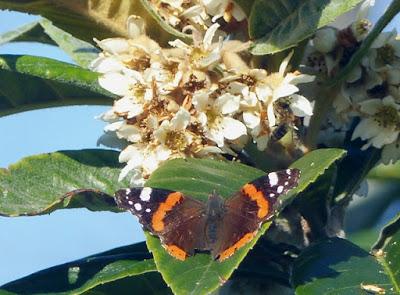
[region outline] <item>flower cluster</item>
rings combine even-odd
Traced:
[[[225,23],[240,22],[244,20],[246,16],[242,9],[233,0],[150,0],[149,3],[159,16],[161,16],[168,24],[182,32],[192,32],[193,30],[203,32],[205,31],[218,20],[222,18]]]
[[[333,101],[334,113],[329,114],[320,138],[323,143],[330,145],[336,145],[343,141],[347,133],[352,131],[351,140],[360,139],[366,143],[360,149],[364,150],[370,147],[382,149],[382,162],[387,163],[400,159],[400,141],[399,137],[400,121],[400,42],[397,38],[397,31],[383,33],[376,39],[359,65],[355,67],[340,88]],[[327,79],[335,74],[346,64],[368,34],[371,24],[367,19],[359,19],[347,28],[340,30],[330,27],[319,30],[312,41],[306,64],[318,72]]]
[[[298,84],[312,81],[314,77],[297,72],[286,73],[290,55],[283,61],[278,73],[269,73],[262,69],[251,69],[242,54],[249,45],[238,41],[213,40],[220,24],[212,24],[201,38],[195,34],[193,45],[188,45],[179,40],[172,41],[169,48],[163,48],[145,35],[144,26],[140,18],[133,16],[128,20],[131,39],[115,38],[98,41],[98,45],[103,51],[97,59],[93,61],[91,68],[103,74],[99,79],[100,86],[120,97],[109,111],[101,115],[101,119],[109,122],[105,129],[108,134],[114,135],[126,143],[118,159],[126,164],[120,175],[121,179],[131,173],[132,185],[142,185],[144,180],[165,160],[175,158],[198,157],[222,157],[222,154],[233,154],[243,147],[250,139],[257,143],[259,150],[265,150],[274,130],[282,123],[290,124],[295,130],[301,123],[301,117],[312,116],[312,106],[306,98],[298,94]]]

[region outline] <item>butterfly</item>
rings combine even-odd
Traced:
[[[215,191],[210,194],[207,201],[203,202],[177,191],[147,187],[122,189],[116,192],[115,199],[119,208],[129,211],[138,217],[145,230],[159,237],[164,248],[176,259],[183,260],[199,251],[209,251],[215,260],[222,261],[230,257],[239,249],[251,241],[256,235],[261,225],[273,217],[280,205],[279,197],[298,185],[301,170],[293,168],[270,173],[243,185],[241,189],[225,200]]]

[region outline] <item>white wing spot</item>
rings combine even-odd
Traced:
[[[124,198],[128,200],[130,198],[128,196],[124,196],[126,197]]]
[[[148,187],[144,187],[142,190],[142,191],[139,197],[141,201],[146,201],[146,202],[150,200],[151,196],[152,189]]]
[[[268,174],[269,180],[271,186],[275,186],[278,182],[278,177],[277,173],[273,172]]]
[[[135,203],[134,206],[135,210],[139,211],[140,209],[141,211],[142,207],[140,203]]]
[[[291,175],[291,169],[287,169],[286,172],[288,175]]]
[[[282,193],[284,188],[283,186],[278,186],[277,191],[278,193]]]
[[[145,212],[150,213],[151,211],[150,207],[149,209],[148,207],[145,211]]]
[[[270,197],[274,197],[276,195],[274,193],[270,193],[269,195]]]
[[[287,181],[283,184],[286,186],[290,183]]]
[[[126,194],[130,194],[131,192],[131,188],[130,190],[129,188],[125,190]]]
[[[129,205],[133,205],[133,202],[129,200],[128,203]]]

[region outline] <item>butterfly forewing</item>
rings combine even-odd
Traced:
[[[239,192],[225,202],[226,211],[219,234],[220,236],[219,242],[213,252],[214,256],[218,257],[220,261],[229,257],[238,249],[242,247],[253,239],[262,223],[272,217],[278,206],[277,200],[279,196],[285,194],[291,189],[297,186],[300,174],[300,170],[296,169],[287,169],[282,171],[272,172],[253,181],[244,185]]]
[[[124,189],[117,192],[115,197],[118,207],[129,211],[138,217],[141,224],[152,233],[159,236],[163,245],[171,255],[178,259],[183,260],[188,256],[194,254],[194,249],[205,250],[204,237],[204,230],[206,218],[204,204],[190,197],[185,196],[181,193],[162,189],[158,189],[145,187],[145,188]]]

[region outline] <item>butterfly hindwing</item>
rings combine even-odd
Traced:
[[[218,243],[213,251],[213,255],[221,261],[231,256],[237,250],[242,247],[253,239],[262,223],[271,218],[275,212],[278,206],[277,200],[279,196],[285,194],[291,189],[297,186],[300,174],[300,170],[296,169],[287,169],[285,170],[270,173],[244,185],[236,194],[225,202],[225,206],[226,210],[219,233],[220,238]]]
[[[188,256],[193,254],[195,249],[205,249],[204,238],[204,229],[206,220],[204,203],[183,195],[182,193],[168,190],[145,187],[143,188],[136,188],[119,190],[115,196],[116,201],[119,208],[129,211],[138,217],[141,224],[153,234],[159,236],[162,244],[172,256],[183,261]]]

